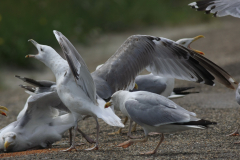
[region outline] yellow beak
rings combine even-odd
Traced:
[[[195,37],[194,37],[192,42],[191,43],[201,38],[206,38],[202,35],[200,35]],[[198,50],[192,49],[199,54],[204,55],[206,55],[201,51]]]
[[[7,140],[4,144],[4,151],[7,151],[7,147],[8,148],[10,144]]]
[[[138,85],[135,83],[134,89],[138,89]]]
[[[107,108],[112,105],[112,102],[110,101],[106,103],[104,107],[105,108]]]
[[[6,108],[7,107],[2,106],[0,106],[0,109],[7,111],[9,110]]]

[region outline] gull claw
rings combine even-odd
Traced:
[[[95,146],[91,148],[85,149],[86,151],[97,150],[99,149],[98,145],[95,145]]]
[[[130,141],[126,141],[118,145],[116,146],[118,147],[127,148],[133,144],[134,143]]]
[[[65,150],[61,150],[64,152],[68,152],[73,150],[77,151],[78,150],[74,147],[76,146],[71,146],[71,147]]]
[[[146,152],[140,152],[140,155],[151,155],[157,153],[154,151],[150,151]]]

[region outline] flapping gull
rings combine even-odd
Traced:
[[[26,90],[26,92],[30,94],[30,96],[28,99],[32,97],[32,95],[40,94],[44,93],[53,92],[48,96],[53,96],[51,95],[55,93],[53,101],[54,100],[56,105],[52,105],[51,107],[58,109],[59,113],[59,115],[64,115],[62,114],[70,113],[70,111],[62,102],[58,96],[56,90],[56,83],[51,81],[41,80],[36,80],[24,77],[21,77],[17,75],[14,76],[29,84],[33,85],[34,86],[19,85]],[[21,110],[17,117],[17,120],[21,118],[25,113],[28,107],[28,100],[25,104],[24,108]],[[94,143],[96,142],[89,137],[82,131],[78,128],[79,133],[90,143]],[[72,143],[71,141],[72,139],[71,128],[69,129],[70,135],[70,144]],[[85,116],[84,119],[86,118]],[[48,97],[50,98],[52,97]]]
[[[179,98],[184,97],[187,93],[191,93],[191,92],[182,92],[184,91],[193,88],[191,87],[178,88],[174,89],[175,79],[173,78],[169,78],[163,77],[156,75],[154,75],[151,73],[147,75],[138,75],[135,79],[135,83],[136,83],[138,87],[136,90],[135,88],[131,91],[146,91],[162,95],[171,99],[175,98]],[[200,35],[193,38],[185,38],[179,39],[176,43],[181,45],[202,55],[204,55],[204,53],[202,52],[191,48],[190,45],[195,41],[201,38],[204,38],[204,36]],[[122,128],[121,127],[118,131],[111,133],[108,134],[110,135],[121,134],[122,130]],[[125,125],[127,122],[128,118],[126,116],[125,119],[123,123]],[[136,131],[136,124],[135,124],[132,129],[132,131]],[[131,132],[127,134],[128,137],[133,138],[131,135]],[[97,70],[98,69],[104,64],[97,66]],[[96,85],[98,82],[95,81]],[[197,92],[193,92],[192,93],[196,93]],[[131,126],[132,125],[128,126],[131,127]],[[128,129],[131,130],[131,128]]]
[[[100,118],[110,125],[122,127],[125,126],[121,123],[121,119],[110,109],[107,111],[104,110],[104,106],[105,102],[96,95],[96,90],[94,82],[84,61],[80,55],[68,39],[58,31],[53,31],[63,51],[67,61],[63,60],[59,54],[55,50],[48,46],[38,44],[36,41],[30,40],[36,47],[39,52],[37,55],[29,55],[29,57],[34,57],[42,62],[51,69],[54,74],[55,74],[57,86],[57,92],[61,100],[68,108],[71,112],[75,120],[74,135],[72,146],[68,150],[75,148],[75,131],[76,133],[78,119],[83,115],[91,116],[96,119],[97,127],[97,136],[96,145],[92,149],[98,149],[99,127],[97,118]]]
[[[208,14],[211,13],[216,17],[221,17],[229,15],[235,17],[240,18],[240,0],[200,0],[202,1],[193,2],[188,5],[191,6],[191,7],[197,9],[197,11],[204,11]]]
[[[8,115],[3,111],[2,110],[8,111],[9,110],[5,107],[4,106],[0,106],[0,114],[6,116]]]
[[[18,120],[12,123],[0,130],[0,149],[8,152],[15,151],[21,151],[33,148],[40,147],[44,148],[53,143],[61,139],[64,132],[74,125],[75,121],[70,113],[59,116],[58,117],[59,113],[57,109],[53,108],[59,105],[58,100],[59,99],[58,95],[53,92],[45,92],[30,96],[27,100],[27,104],[25,110],[22,115],[18,116]]]
[[[138,124],[143,127],[145,135],[145,139],[136,139],[127,141],[122,143],[117,146],[121,147],[126,148],[134,143],[139,142],[146,142],[148,139],[148,132],[156,132],[161,133],[161,137],[160,141],[155,149],[155,150],[140,154],[154,154],[157,150],[162,141],[163,141],[164,137],[163,133],[171,133],[193,129],[205,129],[208,125],[212,124],[216,124],[215,122],[211,122],[206,120],[196,118],[196,114],[188,111],[176,104],[172,101],[160,95],[148,92],[142,91],[135,92],[121,91],[116,91],[112,96],[111,101],[107,102],[105,106],[106,107],[113,105],[114,108],[119,108],[123,114],[127,116]]]
[[[126,90],[129,88],[133,88],[135,79],[138,74],[145,68],[153,74],[168,78],[175,78],[184,80],[193,81],[210,85],[214,85],[213,79],[215,79],[229,88],[234,88],[231,83],[235,82],[228,73],[218,66],[206,58],[200,55],[194,51],[184,47],[171,40],[162,37],[158,37],[143,35],[133,35],[127,39],[115,53],[115,54],[108,59],[101,67],[92,73],[93,80],[98,82],[96,85],[98,95],[104,99],[108,99],[113,93],[121,89]]]

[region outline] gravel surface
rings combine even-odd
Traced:
[[[118,144],[127,140],[126,133],[121,135],[109,136],[106,134],[117,130],[118,128],[109,126],[100,119],[100,148],[96,151],[84,151],[83,149],[93,146],[85,142],[79,134],[77,137],[77,143],[83,142],[86,144],[77,147],[78,151],[67,152],[62,152],[61,150],[68,147],[68,133],[65,133],[64,138],[60,141],[54,144],[52,149],[36,150],[14,153],[1,153],[0,158],[7,159],[103,159],[218,159],[239,159],[240,153],[240,145],[233,143],[240,140],[240,137],[231,137],[225,136],[235,130],[240,121],[239,117],[240,109],[239,105],[235,102],[235,90],[231,90],[218,83],[213,87],[177,80],[176,86],[192,86],[197,87],[192,91],[199,91],[202,93],[186,96],[185,98],[173,100],[178,104],[188,110],[196,113],[198,117],[218,122],[218,125],[212,127],[206,130],[195,130],[165,135],[165,139],[159,148],[157,154],[149,156],[140,156],[139,152],[154,149],[160,139],[160,135],[151,136],[148,142],[135,144],[126,149],[114,147]],[[156,35],[166,37],[174,40],[185,37],[192,37],[203,34],[206,38],[199,41],[192,45],[193,48],[204,51],[207,57],[228,71],[236,80],[240,81],[240,64],[239,60],[240,56],[239,31],[240,20],[232,18],[221,18],[210,24],[169,28],[154,28],[143,30],[129,32],[115,35],[109,34],[97,39],[94,46],[86,47],[78,46],[79,50],[92,72],[97,65],[106,61],[106,60],[128,36],[138,33]],[[0,129],[1,128],[14,121],[20,110],[22,109],[28,95],[16,86],[22,83],[12,77],[16,74],[23,76],[29,76],[33,78],[55,80],[49,70],[33,71],[24,71],[16,69],[8,69],[0,70],[2,91],[0,93],[0,100],[1,104],[9,108],[8,117],[1,117]],[[79,127],[93,138],[95,138],[96,134],[94,119],[90,118],[79,123]],[[140,136],[144,134],[140,126],[136,130],[138,131],[132,134]],[[125,128],[124,132],[128,131]]]

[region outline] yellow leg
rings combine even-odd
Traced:
[[[118,131],[107,134],[110,135],[114,135],[121,134],[122,133],[122,129],[121,127]],[[127,123],[128,119],[128,117],[125,117],[125,119],[123,123],[125,125]]]

